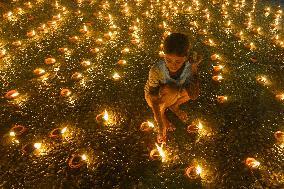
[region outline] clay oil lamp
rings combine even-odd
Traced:
[[[90,51],[92,54],[95,54],[99,52],[101,50],[98,48],[91,48]]]
[[[4,57],[5,57],[6,53],[6,51],[7,50],[4,49],[0,50],[0,59]]]
[[[34,71],[33,69],[33,73],[37,76],[41,76],[45,74],[45,70],[41,68],[36,68]]]
[[[91,64],[92,63],[88,60],[85,60],[81,62],[81,65],[86,68],[90,66]]]
[[[216,60],[220,60],[221,56],[220,58],[220,55],[216,54],[212,54],[214,55],[211,55],[210,59],[211,57],[211,60],[216,61]]]
[[[228,99],[227,96],[217,96],[217,102],[221,104],[225,103]]]
[[[164,51],[159,51],[159,56],[160,58],[164,58],[165,54]]]
[[[67,128],[67,127],[62,128],[64,129],[60,128],[56,128],[51,131],[49,135],[49,137],[56,139],[62,139],[63,138],[63,134],[66,132]]]
[[[114,79],[112,80],[118,81],[121,77],[118,73],[114,73],[112,77]]]
[[[75,81],[79,81],[82,77],[82,74],[78,72],[74,72],[76,73],[72,74],[71,79]]]
[[[213,70],[216,72],[220,71],[225,67],[222,65],[215,65],[217,66],[213,66]]]
[[[187,132],[191,134],[192,133],[198,133],[201,129],[202,131],[203,126],[201,122],[199,120],[198,123],[192,122],[189,126],[188,124],[187,131]]]
[[[23,146],[22,151],[24,154],[31,154],[33,153],[35,155],[41,155],[44,151],[42,143],[28,143],[30,144],[25,144],[27,145]]]
[[[277,100],[282,101],[284,101],[284,93],[280,94],[278,94],[275,96]]]
[[[60,92],[60,96],[65,97],[67,97],[71,95],[71,90],[66,88],[62,89]]]
[[[245,45],[246,48],[252,51],[257,49],[256,48],[256,47],[254,43],[252,42],[250,43]]]
[[[95,43],[98,45],[102,45],[103,43],[103,39],[101,38],[97,38],[99,39],[96,39]]]
[[[103,122],[107,122],[109,120],[109,116],[107,111],[105,109],[105,111],[98,115],[96,117],[97,122],[102,123]]]
[[[71,36],[73,37],[69,37],[69,41],[73,43],[79,42],[77,41],[79,40],[78,36]]]
[[[19,39],[18,41],[15,41],[11,44],[15,47],[19,47],[23,44],[22,43]],[[1,58],[1,54],[0,56]]]
[[[248,157],[245,161],[246,166],[247,166],[251,169],[255,169],[259,167],[260,163],[260,161],[259,163],[256,159]]]
[[[121,52],[122,54],[126,54],[129,53],[130,49],[129,51],[129,48],[124,48]]]
[[[68,50],[68,48],[58,48],[58,52],[63,54],[67,52]]]
[[[21,125],[14,125],[10,130],[10,136],[20,136],[24,134],[27,130],[27,128]]]
[[[48,21],[47,23],[48,27],[55,27],[57,23],[56,21]]]
[[[25,2],[24,5],[26,8],[31,9],[32,7],[32,3],[30,2]]]
[[[274,134],[275,139],[279,142],[279,143],[284,144],[284,132],[282,131],[276,131]]]
[[[202,172],[202,168],[198,165],[197,166],[191,165],[193,166],[188,166],[185,170],[185,175],[190,179],[194,179],[199,178]]]
[[[212,77],[213,80],[217,82],[221,82],[224,78],[220,75],[216,75]]]
[[[9,100],[12,100],[18,97],[19,96],[19,92],[16,90],[12,90],[8,91],[5,95],[5,98]]]
[[[154,124],[152,122],[148,121],[147,122],[143,122],[140,126],[140,130],[142,131],[146,131],[147,132],[153,129],[154,129]]]
[[[36,34],[35,30],[34,30],[27,32],[26,36],[27,34],[27,37],[31,38],[35,36]]]
[[[157,143],[155,143],[156,147],[155,149],[151,150],[150,155],[150,159],[153,160],[157,160],[161,159],[162,162],[165,162],[166,160],[166,155],[164,150],[163,149],[163,145],[162,143],[160,147]]]
[[[119,60],[118,63],[120,65],[124,65],[128,62],[125,60]]]
[[[78,30],[80,31],[80,33],[84,34],[88,33],[88,30],[86,25],[84,25],[82,29]]]
[[[56,59],[51,57],[47,58],[46,58],[44,62],[45,62],[45,64],[51,65],[56,63]]]
[[[73,154],[68,160],[68,166],[72,169],[77,169],[81,167],[85,164],[86,164],[87,156],[85,154],[81,155],[77,154]]]

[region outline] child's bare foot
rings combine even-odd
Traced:
[[[188,114],[184,111],[178,108],[172,106],[171,108],[170,106],[170,109],[181,121],[186,122],[188,119]]]

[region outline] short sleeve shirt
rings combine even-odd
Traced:
[[[150,86],[151,87],[157,87],[161,84],[168,84],[172,83],[177,85],[178,87],[182,87],[190,83],[191,75],[191,67],[189,61],[185,62],[185,65],[179,77],[175,79],[171,78],[170,75],[168,68],[167,69],[165,61],[160,61],[152,66],[149,72],[149,77],[145,86],[145,93],[149,93]]]

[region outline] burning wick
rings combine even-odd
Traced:
[[[163,58],[165,55],[166,54],[162,51],[159,51],[159,57]]]
[[[38,150],[41,148],[42,144],[40,143],[34,143],[34,147],[37,151]]]
[[[51,131],[49,136],[52,138],[54,138],[58,139],[62,138],[64,133],[67,131],[67,127],[62,128],[64,129],[59,128],[55,128],[55,129]]]
[[[129,48],[125,48],[120,52],[123,54],[125,54],[129,52],[130,51]]]
[[[251,169],[255,169],[259,167],[260,163],[260,162],[257,161],[253,158],[248,158],[245,160],[245,164]]]
[[[119,60],[118,63],[120,65],[124,65],[128,62],[125,60]]]
[[[33,72],[36,76],[40,76],[44,75],[45,71],[45,70],[41,68],[36,68],[38,69],[33,70]]]
[[[109,116],[107,111],[105,110],[104,112],[96,116],[96,120],[99,122],[107,122],[109,120]]]
[[[143,122],[140,127],[140,130],[143,131],[149,131],[154,128],[154,124],[152,122],[148,121],[147,122]]]
[[[195,179],[199,177],[200,176],[202,172],[202,168],[198,165],[196,166],[188,166],[185,171],[185,175],[189,178],[191,179]]]

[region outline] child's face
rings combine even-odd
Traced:
[[[175,72],[177,71],[182,67],[186,60],[186,56],[178,56],[175,54],[165,54],[164,58],[166,63],[166,65],[170,72]]]

